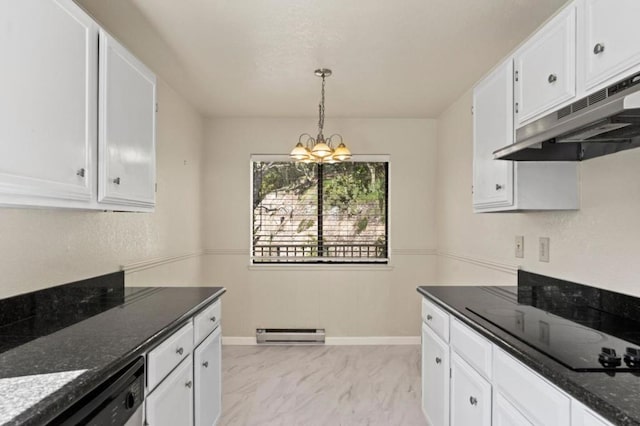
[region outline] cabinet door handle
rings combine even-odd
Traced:
[[[189,381],[185,383],[185,386],[188,388],[192,388],[192,381]]]
[[[557,81],[557,76],[554,74],[550,74],[548,77],[548,82],[551,84]]]
[[[433,319],[432,315],[428,314],[426,317],[427,320],[430,321]]]
[[[436,364],[441,364],[442,361],[440,357],[436,357],[435,360]]]
[[[517,101],[515,104],[515,113],[518,114],[519,112],[519,104]]]
[[[472,406],[476,406],[478,404],[478,400],[475,397],[471,396],[470,395],[469,401]]]
[[[499,184],[496,184],[495,187],[496,191],[501,190],[505,187],[504,186]]]
[[[120,185],[121,181],[121,178],[119,177],[115,177],[117,178],[113,179],[113,183],[117,185]]]
[[[601,43],[597,43],[594,47],[593,49],[593,53],[596,55],[600,54],[600,53],[604,52],[605,49],[605,45]]]
[[[202,366],[206,368],[208,368],[209,364],[208,361],[206,361],[202,363]]]
[[[216,317],[214,316],[210,318],[210,321],[215,322],[216,321]]]
[[[82,168],[77,171],[76,175],[81,177],[84,178],[86,173],[86,172],[85,168]]]
[[[177,349],[176,352],[177,354],[182,355],[184,353],[184,349],[181,347]]]

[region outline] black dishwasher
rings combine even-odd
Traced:
[[[141,405],[144,398],[145,366],[144,357],[140,357],[133,362],[110,377],[48,424],[65,426],[76,425],[116,425],[120,426],[125,425]]]

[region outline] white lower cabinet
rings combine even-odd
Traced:
[[[608,426],[611,424],[599,416],[577,401],[572,401],[571,416],[571,426]]]
[[[187,357],[146,399],[146,423],[150,426],[160,426],[193,425],[193,365],[191,357]]]
[[[444,342],[424,323],[422,326],[422,408],[428,423],[434,426],[439,426],[449,424],[449,346]]]
[[[195,405],[195,426],[212,426],[216,424],[221,414],[221,329],[219,326],[215,331],[208,336],[196,349],[194,353],[194,367],[195,389],[194,399]]]
[[[451,409],[450,418],[452,426],[465,426],[469,425],[484,426],[491,426],[491,409],[492,411],[491,399],[492,385],[486,380],[458,355],[452,351],[451,354],[451,389],[450,404]]]
[[[435,305],[434,301],[428,300],[423,305],[422,338],[422,408],[428,424],[435,426],[534,426],[611,426],[611,424],[522,363],[494,344],[488,339]],[[438,330],[447,329],[450,344],[444,341],[434,329],[434,325]],[[440,311],[438,321],[428,320],[427,316]]]
[[[534,426],[524,416],[524,415],[517,410],[500,392],[495,392],[493,399],[493,426]]]
[[[159,425],[176,426],[214,426],[219,420],[222,408],[221,399],[222,394],[221,383],[221,329],[220,325],[206,333],[204,325],[211,323],[219,324],[222,303],[218,300],[211,304],[171,335],[147,353],[147,377],[145,407],[146,413],[146,425],[153,426]],[[194,327],[194,322],[200,323],[200,327]],[[196,328],[201,332],[194,332]]]
[[[497,390],[508,396],[509,400],[529,419],[536,425],[542,425],[557,426],[570,424],[570,398],[554,386],[512,357],[501,350],[495,350],[494,355],[494,385]]]

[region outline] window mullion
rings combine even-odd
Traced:
[[[318,227],[317,225],[318,233],[318,248],[318,256],[323,258],[324,254],[324,249],[323,226],[323,187],[324,183],[323,178],[323,166],[320,162],[317,167],[317,213]]]

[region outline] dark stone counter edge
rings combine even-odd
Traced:
[[[198,304],[155,334],[149,337],[123,356],[100,368],[87,371],[14,418],[5,425],[40,425],[47,424],[85,395],[89,393],[109,377],[158,344],[189,321],[189,319],[196,315],[218,299],[227,291],[223,286],[220,290]]]
[[[624,425],[640,425],[638,421],[630,419],[627,414],[608,402],[603,400],[588,390],[572,381],[560,372],[549,367],[547,363],[557,363],[543,354],[539,355],[548,359],[546,362],[536,359],[496,334],[486,327],[458,310],[448,305],[437,297],[430,294],[421,287],[417,287],[417,291],[422,295],[439,306],[477,332],[487,338],[492,342],[545,378],[562,390],[591,409],[598,414],[615,424]],[[593,374],[591,373],[575,373],[579,374]]]

